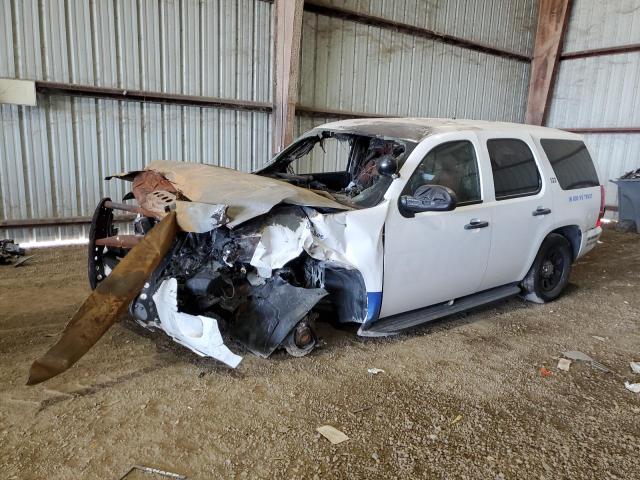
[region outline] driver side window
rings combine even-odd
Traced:
[[[481,202],[481,192],[477,161],[474,148],[471,142],[464,140],[444,143],[433,148],[420,163],[407,183],[404,192],[412,195],[417,188],[423,185],[441,185],[452,189],[456,194],[459,205]]]

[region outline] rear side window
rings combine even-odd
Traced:
[[[598,176],[592,160],[586,147],[582,141],[575,140],[541,139],[540,143],[548,158],[551,164],[558,182],[563,190],[568,190],[599,186]]]
[[[487,146],[492,168],[496,200],[501,200],[535,194],[541,190],[541,179],[531,150],[525,142],[517,139],[492,139],[487,141]]]

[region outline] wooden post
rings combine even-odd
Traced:
[[[539,15],[534,51],[531,69],[531,74],[525,122],[534,125],[543,125],[552,93],[555,76],[561,52],[563,39],[570,12],[571,0],[540,0]]]
[[[275,154],[292,142],[294,133],[295,107],[297,102],[298,92],[301,35],[304,0],[275,0],[275,58],[274,81],[274,102],[272,116],[273,150]]]

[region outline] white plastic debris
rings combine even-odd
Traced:
[[[227,205],[221,204],[212,205],[208,204],[188,201],[177,201],[176,205],[177,221],[180,228],[185,231],[190,232],[203,233],[211,231],[221,225],[225,224],[228,220],[226,216]]]
[[[571,364],[571,360],[564,358],[559,358],[557,368],[560,370],[565,371],[569,371],[570,366]]]
[[[583,361],[589,363],[592,367],[605,372],[610,372],[610,370],[602,364],[594,359],[588,355],[580,351],[568,351],[563,353],[563,356],[569,359],[577,361]]]
[[[349,437],[341,431],[332,426],[328,425],[324,425],[316,429],[318,433],[319,433],[332,443],[333,445],[339,444],[349,439]]]
[[[635,373],[640,374],[640,362],[630,362],[630,366],[631,370]]]
[[[640,393],[640,383],[631,383],[627,381],[625,381],[625,385],[624,383],[626,389],[634,393]]]
[[[370,368],[367,370],[369,374],[376,375],[380,373],[385,373],[385,370],[377,368]]]
[[[601,336],[599,336],[593,335],[592,337],[597,340],[603,342],[607,341],[605,340],[607,339]]]
[[[156,325],[162,329],[177,342],[183,345],[201,356],[211,356],[235,369],[243,358],[234,354],[225,346],[215,319],[204,316],[196,316],[178,311],[177,302],[177,281],[174,277],[163,281],[153,297],[158,313],[160,322]]]

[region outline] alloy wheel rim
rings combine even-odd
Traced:
[[[544,292],[548,292],[556,288],[560,281],[561,280],[564,268],[564,258],[561,252],[557,249],[553,249],[547,253],[543,259],[539,277],[541,287]]]

